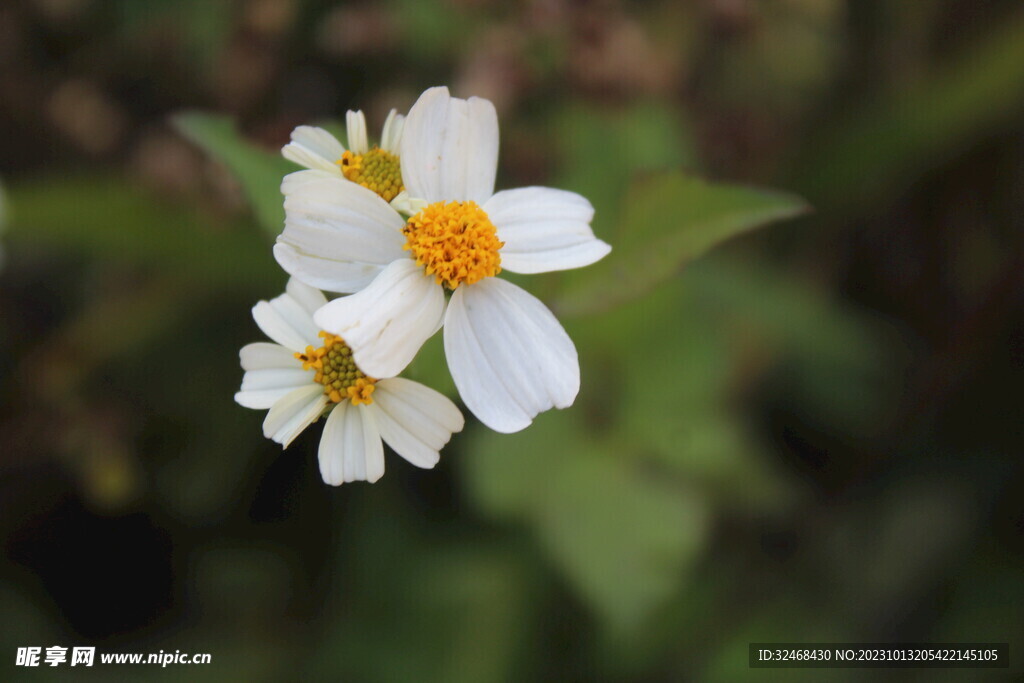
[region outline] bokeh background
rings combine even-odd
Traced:
[[[16,646],[96,645],[100,652],[209,652],[211,666],[100,668],[76,675],[203,680],[822,680],[824,671],[750,671],[746,645],[753,641],[1009,641],[1013,668],[984,676],[1001,681],[1019,676],[1024,638],[1024,399],[1024,13],[1017,0],[703,0],[593,1],[398,0],[342,4],[320,0],[8,0],[0,6],[0,176],[7,192],[0,295],[0,665],[13,677]],[[249,308],[285,285],[269,249],[281,219],[279,177],[293,168],[276,154],[295,124],[339,122],[348,107],[365,110],[375,133],[390,107],[406,110],[423,88],[439,84],[494,100],[503,127],[499,187],[546,184],[582,192],[596,205],[595,232],[616,248],[606,261],[585,271],[522,279],[566,324],[580,351],[584,388],[572,410],[548,412],[520,435],[497,435],[470,419],[433,471],[419,471],[389,452],[384,480],[332,489],[320,481],[315,455],[319,425],[284,451],[261,436],[262,414],[235,406],[239,347],[260,337]],[[827,680],[978,680],[982,671],[828,671]],[[436,339],[410,368],[410,376],[452,390]]]

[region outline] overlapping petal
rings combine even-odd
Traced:
[[[286,292],[270,301],[259,301],[252,310],[253,317],[260,329],[272,340],[292,351],[301,352],[311,341],[316,339],[318,331],[309,313],[302,304]]]
[[[384,265],[405,255],[402,248],[405,241],[400,231],[405,222],[392,207],[373,191],[339,177],[332,177],[320,174],[308,179],[311,172],[300,171],[286,176],[282,184],[286,214],[285,228],[279,240],[324,258],[345,262],[359,262]]]
[[[404,221],[394,208],[373,192],[347,180],[311,171],[302,171],[288,175],[282,184],[285,200],[286,219],[284,232],[279,236],[275,257],[285,270],[303,282],[329,291],[348,292],[362,288],[386,265],[406,255],[402,248],[404,241],[401,231]]]
[[[292,355],[290,367],[280,367],[250,370],[244,374],[240,391],[236,393],[235,400],[244,407],[259,409],[268,409],[293,390],[308,386],[312,383],[313,372],[302,370]],[[286,351],[283,347],[268,344]]]
[[[488,278],[471,286],[458,288],[453,294],[445,319],[444,345],[450,371],[463,401],[484,424],[499,432],[516,432],[528,426],[536,415],[553,407],[564,408],[572,404],[579,390],[580,378],[577,352],[566,332],[544,304],[517,286],[497,278]]]
[[[464,425],[464,418],[455,404],[442,394],[414,381],[398,377],[378,381],[374,395],[374,403],[366,408],[372,410],[382,438],[397,453],[415,466],[430,469],[438,462],[440,449],[450,440],[452,433],[461,431]]]
[[[528,187],[502,191],[493,195],[483,206],[504,244],[501,253],[502,268],[511,272],[530,274],[582,267],[598,261],[610,252],[611,247],[595,237],[590,226],[594,213],[591,203],[579,194],[567,191],[543,187]]]
[[[474,97],[464,100],[450,97],[447,87],[439,87],[426,90],[410,110],[404,125],[401,146],[401,157],[403,181],[410,196],[432,202],[458,200],[472,200],[482,205],[493,193],[497,165],[499,137],[496,111],[489,100]]]
[[[336,163],[342,156],[345,151],[344,146],[330,133],[322,128],[310,126],[299,126],[292,131],[290,143],[284,146],[281,151],[285,158],[307,168],[320,170],[340,175],[340,168]]]
[[[315,322],[322,329],[342,337],[353,351],[353,358],[362,371],[371,377],[382,378],[394,377],[406,367],[426,340],[438,330],[443,320],[445,301],[443,289],[411,259],[405,258],[390,264],[369,286],[357,293],[331,301],[314,315]]]
[[[325,424],[319,447],[318,458],[322,477],[325,483],[334,486],[355,481],[376,482],[384,473],[385,467],[382,441],[372,413],[361,406],[353,406],[348,401],[337,404],[330,413]]]
[[[286,448],[301,431],[318,419],[328,401],[320,385],[311,383],[306,386],[294,389],[272,405],[263,423],[264,435]]]

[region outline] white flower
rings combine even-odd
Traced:
[[[447,397],[416,382],[396,377],[377,379],[364,375],[353,361],[350,349],[341,338],[319,331],[312,318],[313,312],[328,302],[321,292],[293,279],[287,285],[286,293],[268,302],[262,300],[253,309],[253,317],[262,331],[276,343],[255,342],[242,348],[239,356],[245,373],[235,400],[244,407],[269,410],[263,426],[265,436],[287,447],[304,429],[326,413],[327,418],[319,448],[319,463],[323,480],[332,486],[354,481],[376,482],[384,473],[383,441],[414,466],[431,469],[439,460],[439,451],[465,423],[460,411]]]
[[[286,223],[274,252],[280,264],[295,277],[327,290],[358,293],[331,302],[314,315],[321,328],[345,337],[358,363],[368,372],[388,376],[402,371],[423,344],[443,323],[448,368],[466,405],[488,426],[503,433],[525,429],[537,414],[553,407],[564,408],[574,403],[580,380],[577,353],[572,341],[546,306],[524,290],[495,276],[503,269],[517,273],[536,273],[581,267],[595,262],[609,253],[611,247],[594,236],[589,224],[594,214],[590,202],[575,193],[536,186],[493,193],[498,151],[498,123],[493,104],[481,98],[454,99],[444,87],[425,91],[406,118],[401,145],[402,178],[409,193],[428,205],[406,220],[370,191],[329,177],[306,177],[299,171],[284,180]]]
[[[392,108],[384,123],[380,145],[371,147],[368,140],[365,116],[361,111],[348,111],[346,115],[346,130],[349,147],[348,151],[330,132],[318,127],[300,126],[293,130],[290,143],[281,148],[285,158],[309,169],[319,171],[334,177],[344,177],[373,191],[392,204],[396,210],[411,213],[418,211],[423,205],[411,201],[403,187],[399,166],[399,156],[404,117]]]

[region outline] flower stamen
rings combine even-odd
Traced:
[[[340,167],[343,174],[347,179],[371,190],[389,202],[393,200],[404,188],[401,175],[399,157],[384,150],[374,146],[370,151],[360,155],[349,151],[344,152],[341,159],[336,162]]]
[[[435,275],[436,282],[454,290],[462,283],[472,284],[486,277],[493,276],[501,272],[499,251],[505,244],[497,239],[497,231],[486,212],[473,201],[432,203],[410,218],[402,231],[408,240],[403,249],[411,251],[417,263],[423,266],[427,275]]]
[[[324,339],[324,345],[318,348],[308,345],[303,353],[294,353],[295,358],[301,362],[303,370],[316,369],[314,380],[324,385],[324,392],[332,402],[339,403],[346,399],[350,399],[353,405],[368,404],[374,403],[372,397],[377,379],[366,376],[355,364],[350,347],[344,342],[342,338],[322,330],[318,336]]]

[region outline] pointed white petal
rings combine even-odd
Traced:
[[[240,391],[235,394],[234,399],[241,406],[252,409],[269,409],[282,398],[295,389],[295,387],[285,387],[281,388],[248,391]]]
[[[290,278],[286,286],[286,293],[292,297],[302,308],[308,312],[310,316],[328,301],[321,291],[300,281],[295,278]]]
[[[282,153],[284,157],[298,164],[311,169],[316,169],[340,175],[340,167],[335,163],[340,160],[345,150],[341,143],[327,131],[321,128],[309,126],[299,126],[292,131],[291,142],[282,148]]]
[[[492,194],[496,175],[499,139],[496,111],[490,101],[474,97],[467,100],[450,97],[447,87],[436,87],[424,92],[410,110],[403,129],[400,155],[404,185],[412,196],[425,199],[430,203],[446,200],[472,200],[482,205]]]
[[[322,477],[325,483],[335,486],[354,481],[376,482],[384,473],[383,445],[372,414],[361,406],[354,406],[344,400],[332,410],[327,419],[319,446],[318,457]]]
[[[383,270],[383,266],[363,263],[335,261],[307,254],[286,243],[278,242],[273,249],[274,257],[282,268],[294,277],[301,280],[305,283],[326,291],[345,293],[357,291],[367,286]]]
[[[482,206],[496,227],[499,239],[506,243],[500,251],[502,268],[517,273],[538,273],[582,267],[595,262],[609,253],[612,247],[595,237],[589,224],[595,211],[589,201],[576,193],[544,187],[528,187],[498,192]]]
[[[309,172],[300,172],[298,181],[293,180],[294,173],[287,176],[282,184],[286,217],[284,230],[277,240],[295,247],[300,252],[324,259],[347,263],[385,265],[406,254],[402,249],[406,239],[400,232],[406,221],[379,196],[370,190],[342,178],[319,174],[312,179]]]
[[[240,350],[240,359],[241,367],[245,370],[257,370],[275,368],[287,369],[300,367],[294,356],[294,352],[280,345],[266,342],[249,343]]]
[[[455,404],[442,394],[412,380],[396,377],[379,381],[373,394],[373,403],[366,407],[374,411],[376,422],[382,437],[394,451],[415,466],[427,469],[432,468],[438,462],[440,449],[450,440],[452,433],[461,431],[464,425],[464,418]]]
[[[311,383],[310,385],[292,390],[273,405],[265,418],[263,426],[264,435],[286,448],[301,431],[318,419],[328,400],[319,384]]]
[[[355,154],[364,154],[369,151],[369,147],[366,122],[365,117],[362,111],[353,111],[349,110],[346,115],[346,123],[349,148]]]
[[[315,322],[322,329],[342,337],[352,350],[355,362],[362,371],[371,377],[386,378],[399,374],[411,361],[424,342],[437,331],[443,319],[445,300],[443,289],[410,258],[404,258],[391,264],[366,288],[354,294],[331,301],[314,315]]]
[[[579,390],[580,375],[577,352],[566,332],[545,305],[522,289],[502,279],[491,277],[469,286],[459,287],[452,297],[445,320],[444,346],[451,374],[465,404],[485,424],[496,431],[507,433],[518,431],[529,425],[537,414],[553,407],[563,408],[572,404]]]
[[[398,155],[400,152],[400,144],[405,117],[397,113],[397,110],[392,109],[385,121],[382,132],[380,148],[392,154]]]

